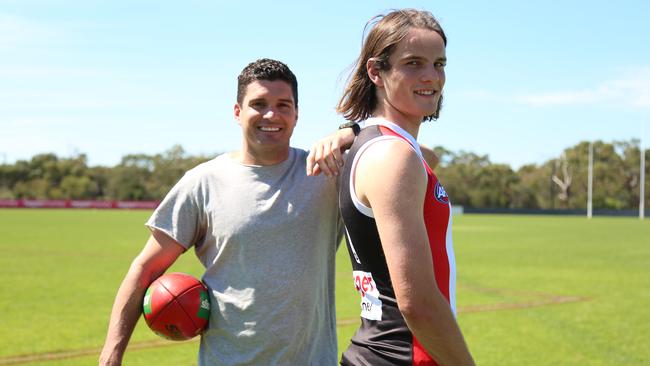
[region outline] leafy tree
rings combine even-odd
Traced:
[[[47,199],[51,198],[48,194],[52,187],[51,188],[49,184],[46,179],[40,178],[35,178],[25,182],[17,182],[14,186],[14,193],[16,198],[35,199]]]
[[[153,161],[153,170],[147,186],[152,195],[158,199],[162,199],[172,187],[183,175],[187,171],[210,158],[200,156],[196,157],[187,156],[183,148],[178,144],[163,153],[155,155],[152,159]]]
[[[147,182],[152,174],[153,168],[153,159],[147,155],[141,154],[134,154],[124,156],[119,164],[113,168],[108,181],[106,190],[109,197],[119,200],[148,200],[153,199],[147,188]]]
[[[442,181],[451,199],[454,204],[472,207],[490,207],[503,208],[512,207],[515,186],[519,179],[509,166],[501,164],[491,164],[487,155],[478,155],[474,153],[461,151],[457,155],[439,147],[435,150],[440,156],[441,163],[437,174]]]
[[[68,199],[92,199],[97,198],[98,184],[88,176],[78,176],[70,175],[63,178],[60,188],[63,198]]]
[[[556,192],[554,188],[556,184],[552,182],[552,168],[553,162],[548,162],[540,166],[533,164],[525,165],[519,168],[516,174],[519,178],[519,180],[513,189],[513,206],[517,208],[523,208],[534,209],[538,208],[547,209],[552,209],[556,207],[554,205]]]

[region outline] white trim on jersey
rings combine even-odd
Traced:
[[[447,226],[446,237],[446,249],[447,259],[449,266],[449,298],[450,306],[455,317],[457,316],[456,301],[456,264],[455,257],[452,240],[452,219],[451,204],[449,204],[449,218]]]
[[[364,151],[373,144],[377,142],[386,140],[399,139],[398,137],[392,136],[379,136],[368,141],[360,148],[354,157],[351,167],[349,183],[349,189],[351,198],[353,203],[357,210],[363,214],[368,217],[374,218],[374,214],[371,208],[362,203],[358,198],[354,185],[356,169],[359,160]]]
[[[402,128],[398,125],[383,118],[377,117],[372,117],[365,121],[365,126],[377,125],[386,127],[390,129],[407,140],[409,144],[420,158],[422,162],[423,166],[424,173],[428,181],[428,174],[426,168],[427,163],[423,156],[420,146],[416,139],[408,132]]]
[[[352,201],[357,210],[368,217],[374,218],[374,214],[372,209],[361,202],[358,198],[354,185],[354,179],[357,165],[361,156],[369,146],[377,142],[396,139],[402,141],[404,140],[394,135],[382,135],[367,141],[357,152],[353,160],[351,168],[349,184],[349,189]],[[425,165],[426,164],[418,143],[409,133],[397,125],[382,118],[374,117],[364,121],[365,127],[375,125],[379,125],[387,127],[408,140],[411,147],[421,159],[425,180],[428,180],[428,174]]]
[[[361,262],[357,254],[355,249],[351,238],[347,229],[347,227],[345,227],[345,233],[347,237],[348,243],[353,253],[355,260],[358,264],[361,264]]]
[[[408,140],[420,158],[423,158],[423,155],[416,139],[408,132],[398,125],[383,118],[379,117],[371,117],[364,122],[366,127],[373,125],[379,125],[387,127],[400,135]]]

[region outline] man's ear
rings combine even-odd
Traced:
[[[383,82],[382,78],[380,74],[381,70],[381,62],[375,58],[371,58],[367,60],[366,65],[367,74],[370,80],[374,83],[376,87],[383,87]]]
[[[238,102],[234,106],[234,116],[238,123],[239,125],[240,123],[240,118],[241,108]]]

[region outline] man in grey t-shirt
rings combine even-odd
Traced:
[[[332,365],[337,363],[336,332],[334,306],[334,255],[341,236],[335,182],[322,176],[307,176],[305,162],[307,152],[289,146],[298,115],[297,81],[292,72],[281,62],[265,59],[249,64],[239,76],[237,101],[233,112],[244,133],[240,151],[224,154],[189,171],[172,189],[147,222],[151,235],[142,252],[136,257],[120,287],[114,303],[106,341],[100,357],[101,365],[120,365],[130,336],[140,315],[144,293],[149,284],[165,272],[183,252],[192,247],[206,270],[202,279],[209,287],[212,305],[209,326],[202,336],[199,355],[200,365]],[[341,132],[341,141],[354,139],[350,132]]]

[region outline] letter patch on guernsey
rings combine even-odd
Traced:
[[[361,317],[371,320],[382,320],[382,303],[379,297],[379,292],[370,272],[358,271],[353,271],[354,282],[356,290],[361,294]]]
[[[449,203],[449,199],[447,194],[440,182],[436,182],[436,184],[434,190],[434,194],[437,201],[444,204],[448,204]]]

